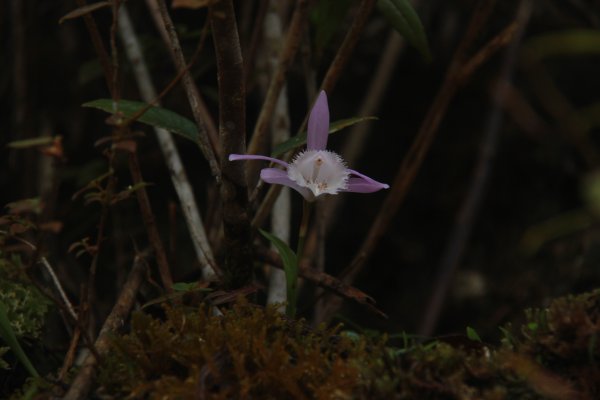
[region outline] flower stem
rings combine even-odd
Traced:
[[[287,298],[286,315],[290,318],[295,318],[297,298],[297,278],[301,259],[308,230],[310,216],[312,209],[312,203],[305,200],[303,202],[303,209],[301,223],[299,229],[299,234],[296,255],[295,253],[295,258],[292,262],[294,265],[290,269],[286,269],[287,293]]]
[[[313,203],[305,200],[303,202],[302,220],[299,229],[299,234],[296,254],[299,265],[304,248],[306,238],[311,214],[313,206]]]

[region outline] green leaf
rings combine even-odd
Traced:
[[[415,47],[429,63],[431,59],[431,55],[423,26],[418,16],[409,0],[378,0],[377,4],[378,8],[395,30],[403,36],[409,44]]]
[[[170,110],[160,107],[151,106],[148,110],[137,119],[139,121],[152,126],[162,128],[198,143],[199,133],[195,123],[188,119]],[[125,118],[130,118],[143,109],[147,107],[147,103],[125,100],[118,101],[118,110],[123,114]],[[90,102],[84,103],[83,106],[102,110],[109,113],[113,114],[113,99],[99,99]]]
[[[305,145],[307,140],[307,133],[305,131],[276,146],[273,150],[271,156],[273,157],[277,157],[298,147]],[[333,122],[330,126],[329,130],[329,134],[335,133],[345,128],[364,121],[375,120],[378,118],[371,116],[367,117],[357,117],[345,119]]]
[[[38,373],[23,350],[18,341],[8,318],[6,307],[2,301],[0,301],[0,336],[4,341],[12,350],[20,361],[28,371],[31,376],[35,377],[39,377]]]
[[[295,318],[296,306],[297,278],[298,276],[298,262],[297,257],[293,250],[284,242],[274,235],[259,228],[260,233],[274,245],[278,252],[281,258],[283,263],[286,280],[287,296],[286,315],[291,318]]]
[[[554,32],[533,37],[526,42],[523,47],[523,51],[530,56],[540,60],[551,57],[561,56],[584,55],[596,55],[600,54],[600,31],[593,29],[573,29],[560,32]]]
[[[466,333],[468,338],[473,341],[482,342],[481,338],[480,337],[476,331],[471,327],[467,326],[466,329]]]

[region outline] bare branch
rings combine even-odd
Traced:
[[[147,268],[145,259],[143,255],[136,255],[133,267],[115,305],[106,320],[95,343],[95,347],[100,356],[106,355],[110,348],[110,343],[113,333],[123,326],[124,322],[133,306],[137,292],[141,284]],[[80,400],[87,399],[92,384],[98,360],[90,353],[86,358],[82,366],[70,387],[63,400]]]
[[[516,64],[517,55],[521,40],[532,11],[532,2],[527,0],[522,2],[518,8],[514,24],[512,40],[506,51],[504,62],[499,73],[499,77],[492,94],[493,99],[492,110],[488,118],[486,132],[482,139],[478,163],[474,170],[466,197],[457,215],[453,229],[441,259],[439,271],[420,325],[419,333],[425,336],[430,336],[435,328],[455,272],[459,265],[465,248],[468,243],[476,217],[481,206],[487,182],[490,176],[496,152],[503,117],[501,107],[507,92],[505,84],[510,81]]]
[[[211,5],[209,11],[218,70],[219,98],[219,133],[223,155],[221,162],[222,180],[220,190],[223,207],[223,217],[225,256],[223,270],[225,287],[234,289],[248,285],[252,279],[253,271],[250,224],[248,213],[248,197],[243,163],[229,162],[228,155],[234,153],[241,154],[245,153],[245,96],[244,69],[232,0],[221,0]]]
[[[202,266],[204,279],[209,279],[213,277],[217,269],[216,262],[206,235],[203,222],[197,206],[193,191],[188,179],[177,148],[171,134],[164,129],[155,127],[154,129],[174,186],[180,200],[183,213],[188,229],[191,234],[192,241],[198,260]],[[148,103],[152,102],[156,97],[156,91],[152,82],[139,42],[132,25],[125,4],[120,9],[119,28],[126,52],[134,71],[136,80],[143,100]]]
[[[202,111],[206,109],[205,105],[200,97],[190,72],[186,71],[183,76],[182,80],[184,87],[194,118],[199,130],[199,146],[204,156],[208,162],[212,173],[216,180],[220,181],[221,177],[221,173],[215,153],[217,153],[210,143],[206,126],[206,118]],[[178,37],[169,14],[164,0],[155,0],[158,6],[164,27],[167,31],[170,43],[170,49],[173,54],[178,71],[185,70],[187,67]]]

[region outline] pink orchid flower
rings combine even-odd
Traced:
[[[348,168],[341,156],[336,153],[326,149],[329,131],[329,111],[326,93],[321,91],[309,116],[307,139],[307,148],[295,156],[291,163],[265,156],[257,155],[247,155],[229,154],[229,161],[244,160],[265,160],[281,165],[285,169],[273,168],[265,168],[261,170],[261,179],[267,183],[284,185],[292,188],[299,192],[306,200],[311,201],[324,194],[335,194],[343,192],[369,193],[389,188],[389,185],[378,182],[358,172]]]

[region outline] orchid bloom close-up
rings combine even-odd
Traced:
[[[265,168],[261,170],[261,179],[268,183],[288,186],[296,190],[308,201],[313,201],[319,196],[325,194],[336,194],[340,192],[346,192],[369,193],[389,188],[389,185],[378,182],[352,169],[348,169],[343,159],[336,153],[326,149],[329,131],[329,111],[326,93],[321,91],[309,116],[307,138],[307,148],[295,156],[291,163],[265,156],[230,154],[229,161],[244,160],[265,160],[284,166],[284,170],[277,168]]]

